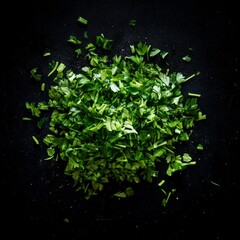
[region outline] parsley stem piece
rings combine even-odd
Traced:
[[[30,73],[31,71],[31,77],[33,77],[36,81],[40,81],[41,79],[41,74],[38,73],[38,68],[35,68],[31,69]]]
[[[45,83],[42,83],[41,86],[41,91],[44,91],[45,89]]]
[[[39,143],[38,139],[34,136],[32,136],[33,139],[36,144],[39,145]]]
[[[80,16],[78,19],[79,22],[85,25],[89,24],[88,23],[88,20]]]
[[[195,97],[201,97],[201,94],[194,93],[190,93],[189,91],[188,96]]]
[[[191,75],[187,78],[184,80],[187,81],[200,74],[200,72],[196,72],[198,73],[195,73]]]
[[[165,182],[165,180],[161,180],[158,184],[158,186],[162,186]]]
[[[27,121],[31,121],[32,119],[27,117],[23,117],[22,120]]]
[[[45,57],[50,56],[52,54],[49,52],[47,52],[42,55]]]
[[[48,77],[54,72],[55,72],[56,68],[57,69],[59,63],[60,62],[56,61],[52,70],[49,72]]]

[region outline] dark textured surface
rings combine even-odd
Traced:
[[[239,125],[237,118],[239,111],[239,76],[238,72],[239,56],[237,52],[239,26],[234,4],[229,1],[205,1],[201,0],[165,1],[122,1],[118,0],[98,1],[53,1],[15,4],[6,3],[5,9],[7,16],[2,19],[2,72],[0,92],[2,100],[1,113],[1,214],[0,239],[37,239],[83,239],[94,236],[116,239],[128,238],[133,239],[193,239],[200,237],[211,239],[229,239],[237,233],[235,218],[239,217],[239,207],[237,203],[239,189],[238,170],[239,166],[238,151]],[[63,174],[63,162],[53,163],[44,161],[44,146],[36,147],[30,136],[42,137],[44,133],[40,132],[35,125],[21,120],[27,113],[24,106],[25,101],[41,100],[47,97],[41,93],[37,84],[29,78],[29,70],[37,65],[42,72],[47,72],[47,60],[41,56],[48,49],[53,53],[50,59],[56,59],[77,70],[82,67],[83,62],[74,60],[73,50],[66,41],[71,33],[81,36],[84,30],[88,31],[90,40],[101,33],[114,41],[112,54],[128,54],[129,45],[141,41],[145,41],[153,46],[169,51],[169,60],[171,69],[182,72],[187,75],[198,71],[202,72],[199,76],[187,84],[185,90],[202,93],[199,103],[202,110],[207,116],[207,120],[196,126],[188,149],[197,160],[197,165],[173,177],[170,182],[170,187],[176,187],[177,191],[170,200],[166,208],[161,207],[160,193],[157,187],[145,184],[139,185],[134,197],[120,201],[108,196],[107,192],[88,201],[81,200],[81,193],[73,191],[70,180]],[[89,25],[81,27],[75,22],[79,15],[89,19]],[[201,153],[194,152],[193,145],[202,141],[206,149]],[[180,58],[189,53],[192,55],[192,63],[186,64]],[[127,23],[132,19],[136,19],[137,25],[132,29]],[[195,51],[190,53],[188,47]],[[69,224],[63,220],[68,218]],[[216,186],[213,182],[217,183],[221,186]]]

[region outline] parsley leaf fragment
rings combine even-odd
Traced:
[[[190,62],[191,61],[191,57],[189,55],[185,55],[187,56],[182,57],[182,61],[183,60],[186,62]]]

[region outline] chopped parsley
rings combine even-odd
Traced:
[[[77,56],[85,56],[89,63],[75,72],[63,63],[56,61],[49,63],[50,70],[46,78],[52,77],[52,84],[47,90],[45,84],[41,84],[41,91],[48,90],[48,99],[44,102],[34,103],[26,102],[26,107],[34,117],[38,118],[37,124],[39,128],[48,127],[48,132],[42,140],[47,149],[45,160],[54,160],[61,159],[66,163],[64,173],[72,178],[75,189],[80,190],[86,199],[103,191],[105,186],[113,181],[119,183],[119,189],[111,194],[116,197],[123,198],[134,195],[134,185],[143,182],[156,183],[161,189],[164,194],[162,205],[166,205],[170,196],[176,190],[165,191],[162,186],[172,174],[196,163],[189,153],[178,154],[177,143],[189,141],[196,122],[206,119],[206,115],[202,113],[198,105],[199,93],[190,93],[185,97],[181,91],[185,83],[200,73],[198,72],[186,77],[183,73],[166,69],[150,60],[159,54],[163,60],[168,53],[141,41],[135,45],[130,45],[130,56],[123,56],[117,54],[110,58],[107,54],[111,51],[113,41],[102,34],[96,36],[95,41],[88,43],[85,47],[75,49]],[[67,40],[77,46],[82,43],[75,36],[71,35]],[[40,76],[35,67],[31,72],[32,76],[38,80]],[[42,115],[42,111],[48,112],[50,117],[49,123]],[[160,174],[161,165],[167,166],[165,174]],[[87,25],[87,19],[79,17],[78,21]],[[40,144],[36,137],[32,136],[35,143]],[[135,21],[131,20],[129,24],[133,25]],[[23,120],[31,119],[24,116]],[[190,59],[184,57],[185,62]],[[197,149],[202,148],[199,143]]]

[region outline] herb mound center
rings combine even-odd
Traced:
[[[111,48],[111,40],[107,40],[101,35],[96,38],[96,46],[92,43],[87,46],[89,65],[84,67],[77,73],[58,62],[53,66],[49,76],[55,73],[54,83],[48,90],[48,103],[41,102],[37,105],[26,103],[27,108],[39,117],[42,111],[51,111],[49,126],[50,132],[44,137],[43,141],[47,146],[48,160],[59,158],[66,162],[65,174],[72,176],[76,189],[81,189],[87,199],[103,190],[104,186],[110,182],[127,183],[129,187],[114,194],[118,197],[125,197],[133,194],[132,183],[136,184],[143,181],[151,182],[155,179],[164,179],[176,172],[196,163],[187,152],[180,156],[175,153],[177,143],[189,140],[195,122],[206,118],[199,109],[197,101],[201,94],[189,93],[185,98],[182,92],[182,85],[199,73],[194,74],[186,78],[182,73],[165,70],[150,60],[158,54],[164,58],[168,54],[141,42],[136,46],[130,45],[131,55],[124,57],[117,55],[110,59],[105,55],[101,57],[95,49],[102,48],[105,52]],[[159,176],[159,168],[163,162],[167,167],[164,176]],[[161,186],[165,180],[163,180],[157,185]]]

